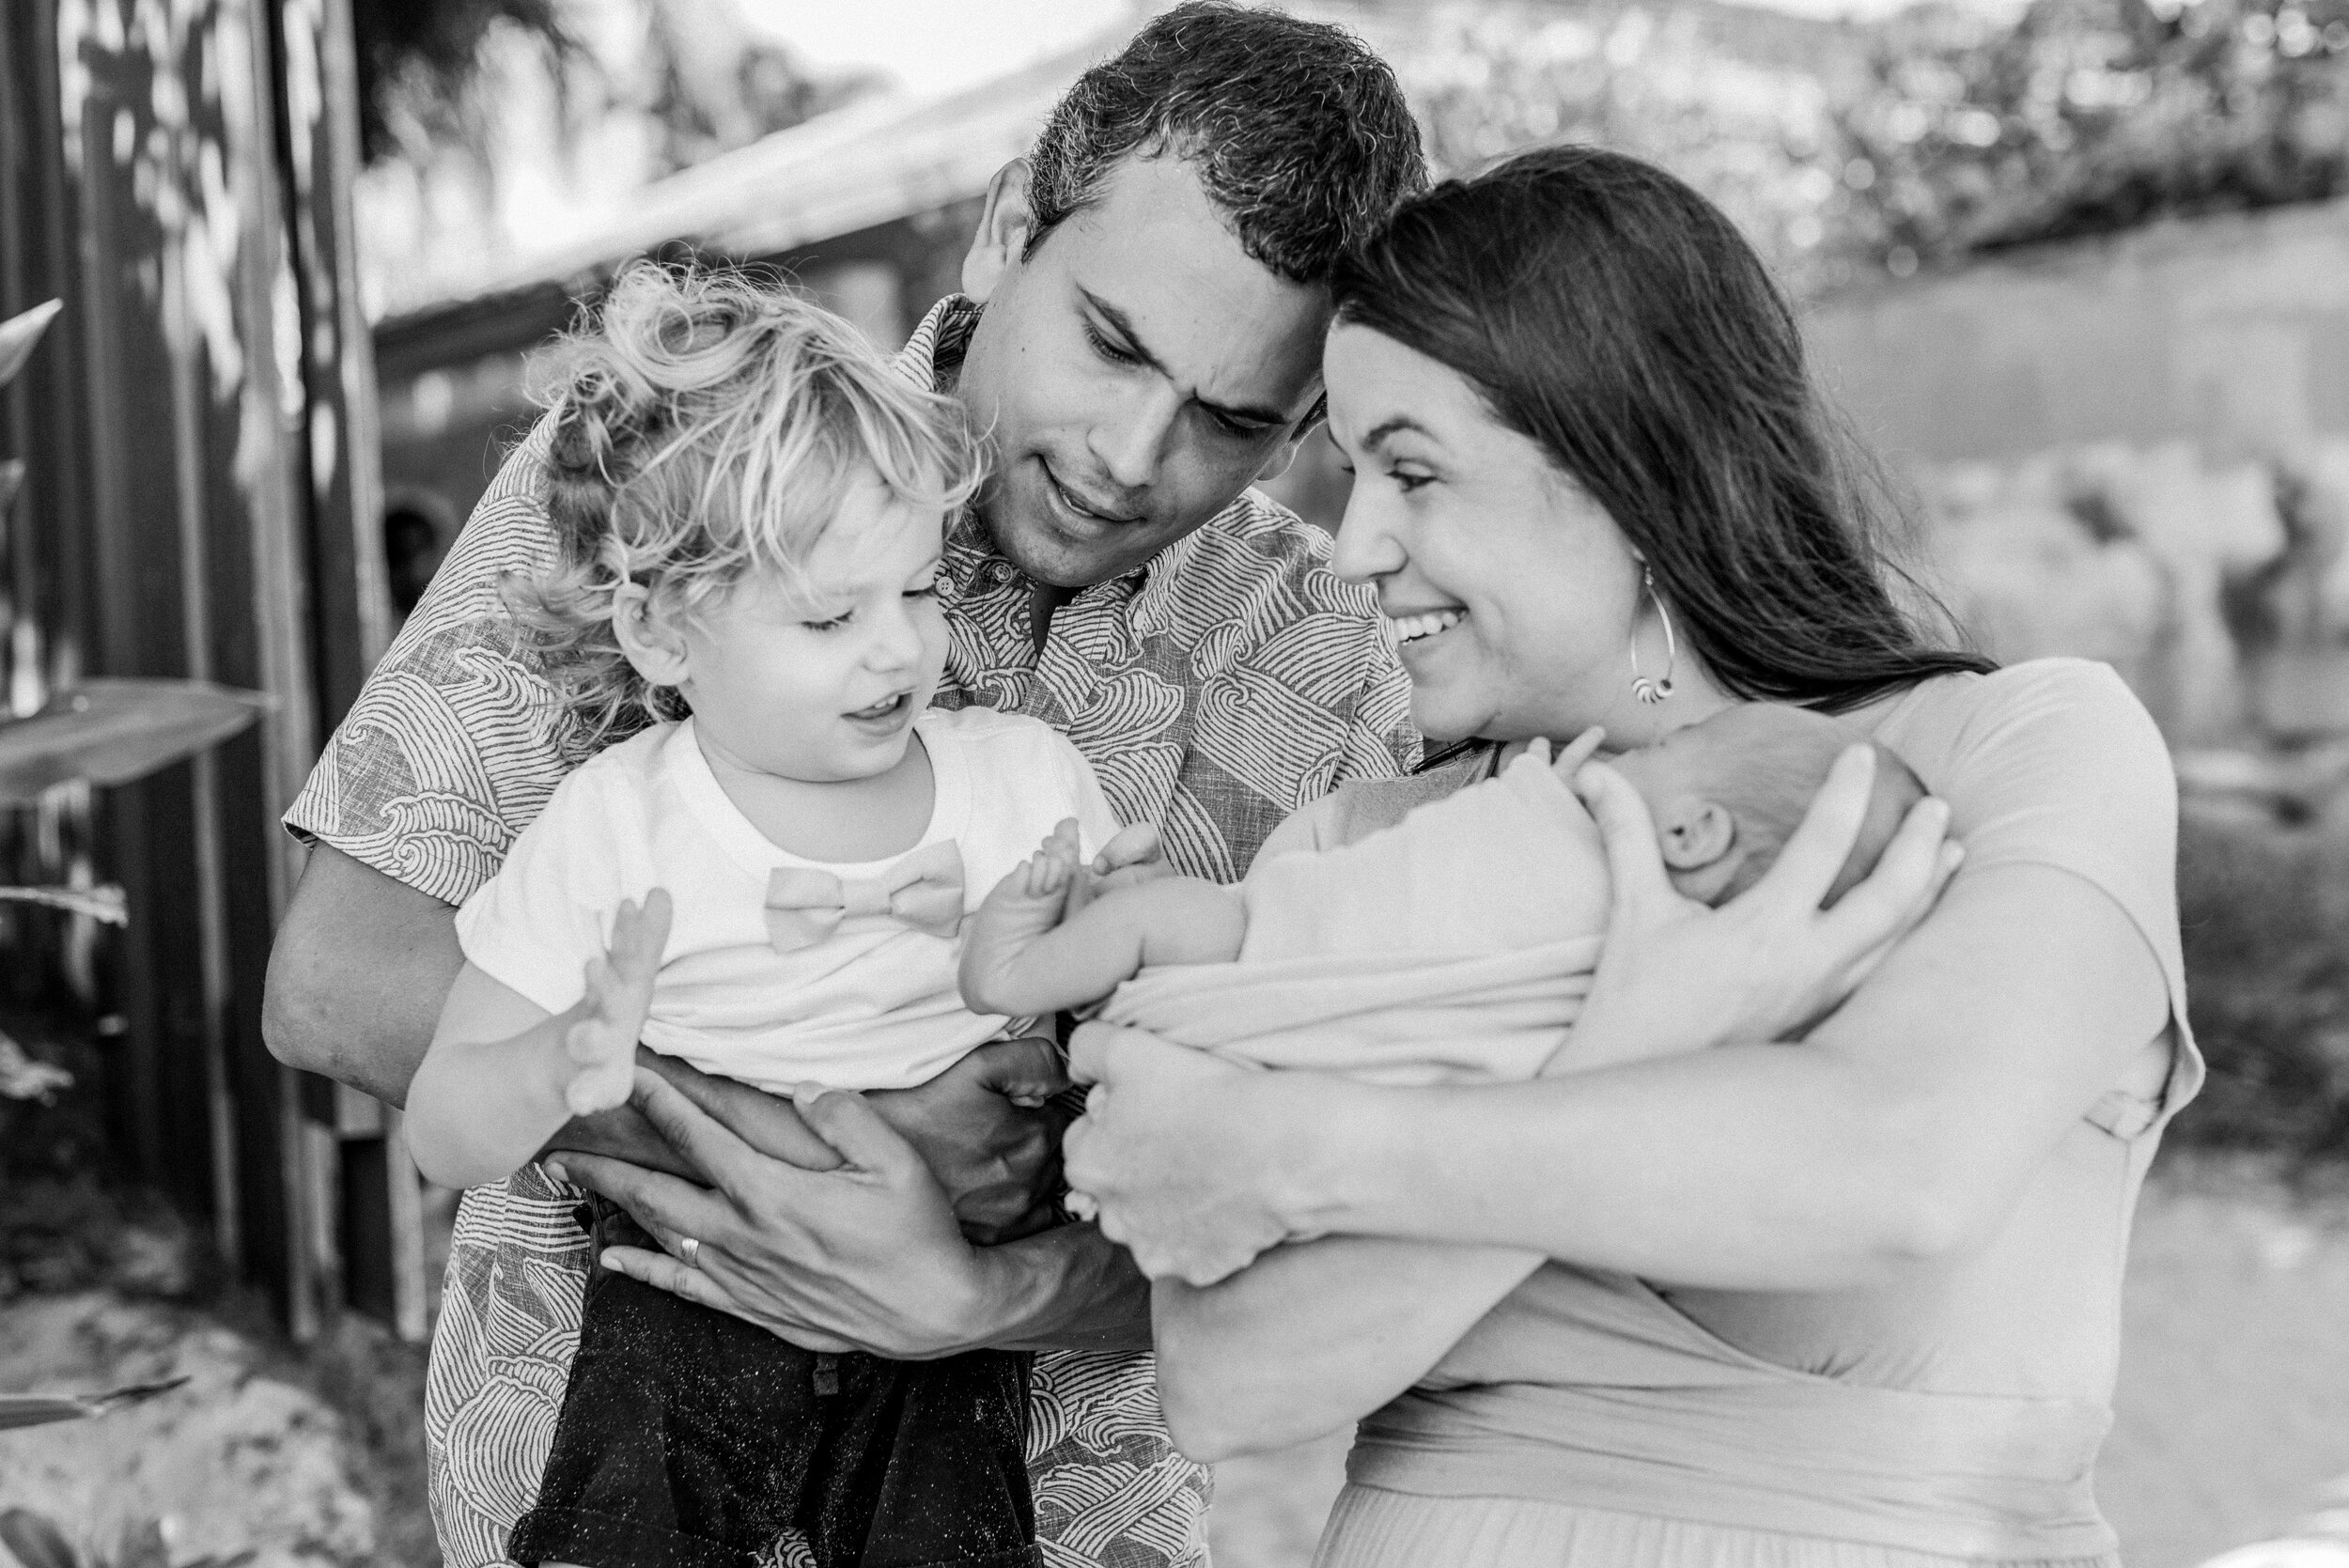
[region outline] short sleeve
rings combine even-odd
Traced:
[[[591,768],[572,775],[555,789],[542,812],[513,842],[498,872],[466,899],[455,919],[459,943],[468,962],[552,1014],[573,1006],[583,992],[583,966],[604,949],[607,922],[622,898],[635,891],[625,886],[623,844],[643,837],[643,815],[624,809],[619,770]]]
[[[1966,875],[2010,863],[2046,865],[2075,874],[2108,895],[2137,928],[2159,964],[2181,1043],[2168,1100],[2173,1110],[2200,1080],[2188,1027],[2176,890],[2177,790],[2167,745],[2147,710],[2109,666],[2079,660],[2042,660],[1953,685],[1945,699],[1928,691],[1909,733],[1879,732],[1952,809],[1952,831],[1967,847]]]
[[[2175,883],[2177,794],[2167,745],[2147,711],[2109,666],[2077,660],[2044,660],[2010,667],[1984,678],[1953,735],[1947,762],[1921,772],[1952,807],[1952,831],[1966,846],[1969,869],[2021,862],[2047,864],[2073,872],[2108,893],[2142,929],[2167,971],[2181,971]]]
[[[575,728],[538,669],[517,649],[502,590],[507,576],[536,574],[553,562],[556,545],[542,500],[541,465],[551,428],[543,422],[507,458],[414,611],[366,682],[284,819],[288,829],[305,841],[324,843],[444,903],[459,904],[494,874],[516,835],[536,816],[582,750]]]

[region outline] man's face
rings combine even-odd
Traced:
[[[1319,396],[1320,343],[1330,317],[1326,288],[1288,282],[1247,255],[1184,161],[1162,158],[1114,166],[1094,205],[1068,217],[1026,258],[1011,256],[988,290],[956,387],[993,458],[979,505],[1000,550],[1031,579],[1066,589],[1123,576],[1221,510],[1268,465],[1285,458],[1292,435]]]

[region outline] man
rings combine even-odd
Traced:
[[[1163,14],[1069,91],[1028,159],[992,181],[958,295],[937,306],[901,354],[900,366],[954,393],[992,442],[989,483],[951,540],[941,575],[952,644],[941,699],[1039,715],[1086,753],[1122,820],[1158,822],[1179,870],[1231,880],[1283,815],[1343,780],[1392,774],[1412,755],[1406,690],[1369,597],[1328,573],[1324,539],[1246,487],[1283,469],[1317,419],[1329,267],[1424,179],[1416,132],[1390,71],[1343,31],[1206,0]],[[770,1183],[799,1182],[726,1263],[732,1308],[808,1345],[923,1357],[975,1343],[1044,1348],[1030,1422],[1040,1536],[1052,1564],[1177,1565],[1203,1560],[1206,1473],[1172,1452],[1149,1380],[1147,1292],[1125,1257],[1084,1225],[980,1250],[962,1243],[940,1189],[996,1173],[1016,1188],[1050,1157],[1050,1126],[991,1094],[1006,1045],[899,1097],[824,1096],[809,1117],[863,1169],[813,1176],[778,1158],[810,1143],[791,1108],[677,1073],[689,1094],[749,1139]],[[267,1035],[280,1058],[400,1102],[459,963],[451,908],[483,882],[583,748],[500,631],[497,578],[551,557],[533,448],[511,458],[287,818],[315,847],[272,962]],[[435,1514],[451,1568],[500,1561],[510,1524],[533,1500],[562,1393],[587,1261],[571,1189],[536,1169],[465,1199],[434,1351],[427,1410]],[[676,1170],[680,1160],[631,1110],[573,1126],[553,1145]]]

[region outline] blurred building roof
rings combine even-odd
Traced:
[[[1138,20],[1097,33],[1083,43],[973,87],[931,95],[893,94],[847,106],[682,171],[645,188],[624,219],[575,241],[526,257],[465,294],[387,318],[376,328],[379,351],[397,361],[404,347],[480,334],[482,351],[535,340],[568,318],[573,299],[597,287],[614,268],[630,257],[680,242],[729,259],[769,256],[932,210],[980,194],[1000,165],[1027,151],[1053,105],[1084,70],[1122,45]]]

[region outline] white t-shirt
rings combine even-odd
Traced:
[[[657,725],[604,752],[568,775],[510,851],[499,874],[467,900],[456,918],[462,950],[473,965],[554,1014],[582,998],[585,961],[603,953],[619,902],[666,887],[675,909],[643,1044],[704,1070],[779,1094],[806,1081],[852,1090],[909,1087],[933,1078],[974,1047],[1001,1034],[1009,1020],[965,1010],[956,983],[960,939],[930,934],[887,915],[848,916],[830,936],[786,954],[770,941],[765,910],[771,873],[797,866],[849,879],[878,877],[924,847],[951,841],[961,852],[966,914],[1064,818],[1075,816],[1088,857],[1118,828],[1090,768],[1072,745],[1040,720],[976,708],[927,711],[914,721],[936,781],[932,818],[918,844],[882,861],[845,864],[808,861],[771,843],[733,804],[706,762],[691,720]]]

